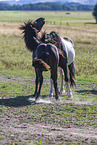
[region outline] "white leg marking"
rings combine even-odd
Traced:
[[[65,93],[64,86],[64,73],[62,68],[59,68],[60,76],[61,81],[60,94],[61,94]]]
[[[66,82],[66,86],[67,94],[68,98],[73,98],[72,92],[70,88],[70,83],[68,82]]]
[[[50,79],[50,92],[48,96],[53,97],[53,81],[54,80]]]

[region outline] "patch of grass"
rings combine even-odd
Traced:
[[[70,12],[69,16],[68,14],[67,16],[67,12],[61,12],[63,11],[58,12],[48,11],[50,12],[44,11],[46,12],[41,11],[41,12],[36,11],[30,12],[14,11],[1,11],[0,14],[0,21],[11,22],[23,22],[23,21],[31,19],[31,20],[35,19],[34,20],[41,16],[41,17],[45,17],[47,22],[50,21],[52,21],[59,22],[59,25],[61,20],[62,21],[76,20],[92,20],[93,18],[92,13],[90,12]],[[48,14],[49,12],[49,16]]]
[[[28,84],[26,81],[22,82],[9,82],[11,81],[7,82],[3,83],[4,82],[0,83],[0,89],[1,87],[0,91],[2,92],[2,97],[5,96],[3,97],[7,96],[11,96],[9,97],[16,96],[22,95],[20,96],[24,95],[28,95],[33,93],[34,91],[34,85],[33,87],[34,82],[32,80],[31,84]],[[17,81],[19,81],[18,79]]]

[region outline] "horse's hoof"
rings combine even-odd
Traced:
[[[59,94],[61,95],[65,93],[65,90],[60,91],[62,90],[60,90]]]
[[[35,92],[32,96],[33,97],[37,96],[36,95]]]
[[[60,100],[58,95],[56,98],[55,96],[56,101],[59,101]]]
[[[74,99],[73,98],[72,92],[67,92],[67,94],[68,98]]]
[[[48,95],[49,98],[53,98],[53,93],[49,94]]]
[[[36,96],[35,98],[35,102],[39,100],[39,96]]]
[[[71,94],[67,96],[69,97],[67,98],[73,99],[73,95]]]
[[[70,96],[71,98],[72,100],[73,98],[72,92]]]
[[[59,97],[57,100],[56,98],[56,103],[61,101],[60,100]]]

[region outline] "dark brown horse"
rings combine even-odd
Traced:
[[[38,31],[40,31],[40,28],[35,25],[37,23],[33,23],[29,21],[30,22],[25,23],[19,28],[24,31],[23,32],[24,35],[23,35],[26,46],[32,53],[33,51],[33,65],[35,68],[36,75],[36,79],[35,83],[36,83],[35,91],[34,96],[35,94],[35,101],[40,95],[40,93],[43,81],[43,77],[42,72],[45,71],[50,70],[51,72],[51,78],[53,81],[54,86],[55,90],[55,95],[56,101],[59,97],[58,95],[57,78],[57,72],[59,61],[59,55],[58,50],[56,46],[50,43],[46,44],[41,42],[38,36]]]

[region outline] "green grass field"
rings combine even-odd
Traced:
[[[0,21],[3,22],[1,21],[10,22],[22,22],[26,21],[30,19],[30,20],[34,20],[41,16],[41,17],[45,17],[47,22],[54,22],[67,21],[71,21],[75,20],[73,21],[80,20],[80,21],[83,20],[81,21],[86,20],[92,20],[94,19],[92,15],[92,12],[68,12],[70,13],[66,12],[53,12],[45,11],[41,12],[40,10],[40,12],[36,11],[28,12],[30,11],[23,12],[25,11],[1,11],[0,14]]]
[[[94,23],[89,23],[89,25],[84,25],[85,21],[79,24],[75,20],[94,20],[90,12],[70,12],[70,15],[66,14],[66,12],[17,12],[6,12],[2,11],[4,12],[0,12],[0,111],[1,115],[0,132],[0,143],[5,145],[6,144],[10,145],[23,144],[43,145],[53,144],[62,145],[93,144],[95,145],[97,141],[97,39],[97,25]],[[53,30],[59,33],[62,37],[67,36],[71,38],[74,42],[75,49],[76,55],[75,59],[76,73],[76,77],[77,87],[72,89],[73,94],[74,98],[72,100],[67,98],[66,93],[60,96],[60,102],[56,102],[55,98],[49,99],[45,97],[49,94],[50,84],[50,72],[44,72],[44,81],[41,93],[42,97],[42,101],[35,104],[33,104],[31,100],[29,100],[34,91],[35,85],[35,74],[34,69],[32,66],[32,54],[26,48],[22,37],[22,33],[19,29],[20,25],[24,23],[22,22],[29,19],[36,19],[41,16],[45,17],[47,21],[64,21],[71,20],[75,21],[73,24],[67,25],[51,25],[47,23],[43,28],[44,31],[45,29],[48,33]],[[60,86],[60,77],[58,73],[58,83]]]

